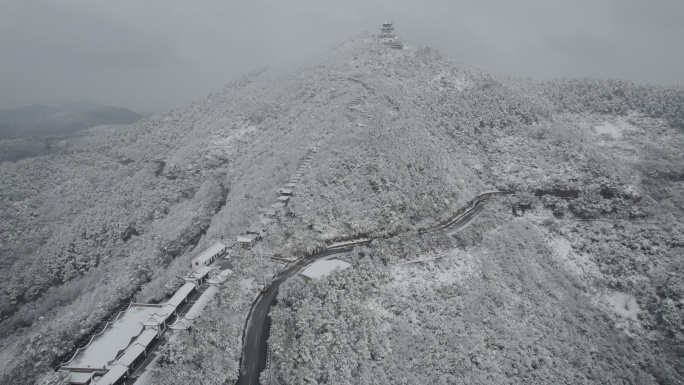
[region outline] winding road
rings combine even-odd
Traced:
[[[254,302],[246,323],[246,327],[243,336],[243,350],[240,365],[240,373],[235,385],[259,385],[259,374],[266,368],[268,357],[268,350],[267,341],[270,329],[270,319],[269,312],[276,299],[280,284],[317,260],[339,254],[346,253],[358,246],[370,243],[373,240],[364,240],[328,249],[323,251],[300,259],[288,266],[275,277],[268,287],[261,292]],[[490,197],[508,193],[499,191],[480,194],[471,204],[468,209],[448,223],[431,230],[430,232],[442,231],[448,235],[452,235],[465,228],[481,213]]]

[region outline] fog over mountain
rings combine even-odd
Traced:
[[[108,106],[92,102],[77,102],[53,106],[55,107],[37,104],[10,110],[0,110],[0,138],[8,138],[34,136],[56,136],[70,134],[84,129],[106,124],[128,124],[136,122],[144,116],[124,108]]]
[[[284,282],[269,313],[267,362],[259,380],[263,384],[300,384],[683,383],[684,225],[684,89],[679,86],[640,85],[629,81],[582,78],[541,81],[494,75],[451,59],[434,49],[406,41],[397,50],[367,33],[334,45],[296,63],[255,70],[197,102],[129,125],[88,129],[53,143],[48,154],[0,164],[2,212],[0,262],[0,383],[67,384],[69,375],[52,370],[119,308],[132,302],[163,303],[183,284],[191,259],[217,240],[233,240],[260,219],[305,158],[311,156],[286,208],[276,214],[257,244],[250,248],[231,248],[228,255],[234,273],[192,327],[163,342],[150,372],[153,384],[234,383],[240,376],[244,329],[253,302],[287,260],[299,259],[343,240],[373,239],[342,256],[352,267],[315,281],[294,276]],[[491,198],[478,216],[457,234],[435,231],[468,209],[482,192],[494,190],[508,193]]]
[[[75,102],[53,106],[35,104],[11,110],[0,110],[0,161],[14,161],[25,158],[39,155],[50,154],[53,142],[86,129],[104,125],[113,125],[130,124],[142,119],[143,115],[124,108],[108,106],[93,102]]]
[[[640,83],[684,85],[684,50],[678,49],[684,39],[684,25],[679,18],[684,12],[684,2],[672,0],[583,0],[568,1],[528,0],[521,2],[502,0],[421,0],[348,0],[341,2],[261,0],[257,2],[148,0],[142,1],[35,0],[28,1],[5,1],[0,21],[0,109],[9,109],[35,103],[54,105],[74,100],[92,100],[140,111],[166,112],[202,98],[252,69],[298,59],[363,31],[376,32],[380,22],[388,20],[400,25],[399,36],[427,45],[477,68],[497,74],[544,79],[585,76],[628,79]]]

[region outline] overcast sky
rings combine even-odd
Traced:
[[[585,76],[622,78],[639,82],[684,84],[684,0],[424,0],[418,1],[396,0],[185,0],[0,0],[0,110],[36,103],[55,104],[84,100],[90,100],[140,111],[162,112],[201,99],[247,71],[309,54],[344,39],[360,35],[364,30],[376,34],[383,20],[394,21],[398,35],[407,40],[437,49],[448,56],[492,73],[539,78]]]

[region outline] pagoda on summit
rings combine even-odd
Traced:
[[[383,23],[379,37],[381,41],[392,48],[397,49],[403,49],[403,44],[399,40],[399,38],[394,34],[394,30],[393,23],[387,22]]]

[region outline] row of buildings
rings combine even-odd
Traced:
[[[99,335],[94,336],[86,347],[79,349],[69,361],[59,369],[70,372],[70,383],[76,385],[122,385],[148,357],[155,348],[164,334],[168,329],[176,331],[185,330],[192,326],[203,310],[232,272],[227,269],[222,271],[205,265],[205,268],[190,272],[185,278],[186,283],[168,300],[162,304],[147,304],[133,303],[108,324]],[[204,286],[209,286],[202,292]]]
[[[275,216],[286,209],[294,190],[310,163],[314,150],[311,150],[296,172],[282,188],[278,189],[276,201],[264,213],[263,217],[248,230],[247,234],[238,236],[235,243],[218,241],[191,260],[191,272],[184,277],[185,283],[172,297],[162,304],[149,304],[133,303],[107,324],[99,334],[95,335],[85,347],[78,349],[71,359],[62,365],[60,370],[70,372],[70,385],[123,385],[150,356],[167,331],[177,332],[191,328],[203,311],[232,273],[230,269],[222,269],[216,267],[217,261],[226,255],[229,248],[236,244],[246,248],[253,246],[261,237]]]

